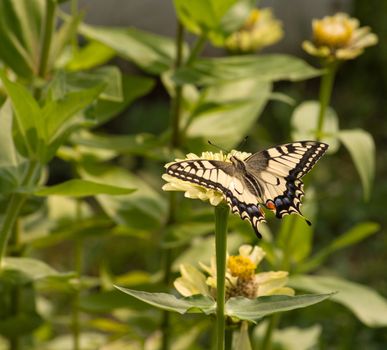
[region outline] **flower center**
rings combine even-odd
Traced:
[[[332,17],[328,17],[321,20],[315,21],[313,29],[314,33],[313,32],[315,42],[319,45],[326,45],[336,47],[340,47],[344,46],[348,43],[352,36],[353,32],[353,28],[350,24],[348,20],[344,19],[340,19]]]
[[[229,269],[233,277],[238,277],[245,280],[251,278],[254,274],[256,267],[256,266],[248,257],[244,257],[244,256],[239,255],[237,256],[229,256],[227,264]]]
[[[243,29],[248,30],[252,30],[254,26],[257,22],[259,19],[260,15],[260,11],[257,9],[253,9],[250,13],[243,26]]]

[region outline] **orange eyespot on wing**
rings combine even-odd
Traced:
[[[265,205],[267,209],[274,211],[276,210],[276,207],[273,201],[269,200],[268,200]]]

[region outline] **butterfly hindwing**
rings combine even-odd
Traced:
[[[252,155],[246,161],[246,170],[252,174],[260,184],[262,202],[270,209],[275,211],[277,217],[281,218],[286,215],[293,213],[302,215],[300,211],[301,200],[304,195],[302,177],[309,171],[325,152],[328,147],[326,144],[313,141],[303,141],[274,147]]]

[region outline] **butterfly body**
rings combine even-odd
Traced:
[[[302,216],[300,211],[301,199],[304,194],[301,177],[309,171],[328,148],[328,144],[312,141],[301,141],[271,148],[253,154],[243,160],[231,155],[229,162],[216,160],[200,159],[185,160],[171,164],[167,169],[168,174],[182,180],[221,192],[233,212],[250,222],[258,237],[261,237],[258,228],[258,223],[266,221],[261,205],[274,212],[278,218],[294,213]]]

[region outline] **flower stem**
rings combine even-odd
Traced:
[[[80,281],[82,273],[83,262],[83,248],[82,250],[83,242],[83,238],[79,238],[75,240],[74,261],[74,266],[76,273],[78,281],[74,294],[73,298],[72,315],[72,330],[73,346],[73,350],[80,350],[80,312],[79,308],[81,292],[81,285]],[[80,221],[82,218],[82,201],[77,199],[76,204],[76,221]]]
[[[320,87],[319,98],[320,107],[317,126],[316,130],[316,134],[315,136],[317,141],[321,140],[323,133],[323,129],[326,112],[328,106],[330,102],[335,75],[337,68],[337,62],[326,63],[325,69],[326,67],[326,73],[322,76],[321,81]]]
[[[180,124],[181,108],[183,93],[183,85],[175,85],[175,95],[172,101],[171,125],[172,131],[170,146],[171,149],[178,147],[180,144]],[[183,53],[184,33],[184,27],[179,21],[178,24],[176,38],[176,56],[174,66],[175,69],[179,68],[182,64]]]
[[[280,314],[275,314],[271,316],[269,322],[267,326],[266,331],[264,338],[262,342],[261,350],[269,350],[271,349],[272,341],[272,337],[273,331],[277,326],[279,322],[280,318]]]
[[[74,55],[77,53],[78,49],[78,41],[77,36],[78,34],[76,30],[71,40],[72,54]],[[71,0],[71,15],[73,18],[77,16],[78,16],[78,0]]]
[[[43,41],[41,49],[39,69],[38,73],[39,77],[44,78],[47,72],[47,69],[49,58],[50,49],[52,40],[52,36],[54,31],[55,23],[56,1],[52,0],[46,0],[46,8],[43,37]]]
[[[225,281],[226,263],[227,241],[227,226],[228,222],[229,208],[224,202],[215,207],[215,234],[216,256],[216,277],[217,281],[216,288],[217,297],[216,324],[216,328],[217,350],[224,350],[225,346],[225,311],[224,307],[225,303]]]

